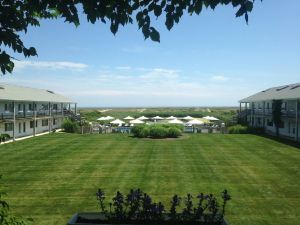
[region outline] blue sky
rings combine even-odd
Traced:
[[[124,107],[143,106],[236,106],[239,99],[272,86],[300,82],[300,22],[299,18],[300,0],[290,0],[288,5],[284,0],[271,1],[265,0],[261,2],[256,0],[254,9],[250,16],[249,26],[245,24],[244,18],[235,18],[234,13],[237,11],[230,6],[225,7],[220,6],[214,11],[205,9],[200,16],[184,16],[179,24],[175,26],[170,32],[165,29],[162,18],[154,22],[155,27],[161,32],[161,43],[155,43],[149,40],[145,40],[135,24],[121,28],[115,37],[109,32],[109,26],[98,23],[94,25],[88,24],[83,16],[80,26],[76,28],[72,25],[66,24],[61,20],[43,21],[40,28],[30,28],[26,35],[22,35],[27,46],[36,46],[39,56],[24,60],[19,54],[14,56],[22,61],[16,62],[16,69],[12,74],[0,77],[2,82],[49,89],[68,96],[78,102],[80,106]]]

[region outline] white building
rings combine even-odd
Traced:
[[[52,91],[18,86],[6,84],[0,84],[0,132],[1,134],[5,133],[10,135],[13,139],[31,135],[35,136],[36,134],[48,131],[50,132],[54,129],[60,128],[65,117],[75,113],[76,116],[76,104],[69,99]],[[74,113],[71,109],[71,104],[74,104],[75,108]]]
[[[285,85],[283,86],[270,88],[243,99],[239,101],[240,103],[240,112],[239,116],[241,120],[243,120],[253,127],[261,127],[265,128],[265,131],[272,134],[276,134],[276,128],[273,122],[272,116],[273,100],[281,100],[282,102],[281,110],[282,116],[281,115],[282,121],[279,128],[279,134],[284,137],[292,139],[299,140],[299,132],[300,126],[299,122],[300,114],[300,83],[295,83],[297,84]]]

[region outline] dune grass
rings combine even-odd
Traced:
[[[243,225],[247,224],[256,225],[278,224],[293,225],[299,224],[300,216],[300,153],[299,149],[262,137],[251,135],[193,134],[174,140],[165,140],[137,139],[118,134],[96,135],[52,134],[0,146],[0,172],[3,176],[4,188],[8,195],[6,197],[15,213],[24,217],[32,217],[37,225],[64,225],[73,213],[80,211],[97,211],[98,207],[95,195],[97,188],[103,188],[110,197],[118,190],[127,191],[131,188],[139,187],[150,194],[157,200],[162,200],[167,206],[172,195],[176,193],[182,195],[190,193],[195,195],[199,192],[213,193],[217,194],[226,188],[232,193],[233,200],[229,202],[227,218],[231,225]]]

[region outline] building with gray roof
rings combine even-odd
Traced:
[[[33,88],[0,83],[0,134],[4,133],[10,135],[13,139],[21,137],[35,135],[39,133],[47,132],[51,132],[52,130],[60,128],[65,117],[76,113],[76,103],[70,99],[51,90]],[[75,106],[73,111],[71,106]]]
[[[279,100],[281,101],[281,123],[279,127],[279,134],[284,137],[295,139],[297,141],[299,141],[299,132],[300,100],[300,83],[296,83],[294,84],[286,85],[275,87],[270,88],[262,91],[250,96],[240,100],[240,108],[239,119],[245,122],[249,125],[253,127],[259,127],[264,128],[267,133],[276,134],[276,128],[273,122],[273,111],[274,101]]]

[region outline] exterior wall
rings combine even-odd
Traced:
[[[49,131],[49,130],[56,129],[60,128],[64,119],[67,114],[69,109],[68,104],[56,103],[51,103],[51,113],[49,107],[49,102],[39,102],[35,103],[31,102],[16,102],[15,105],[16,118],[15,129],[14,127],[16,139],[19,137],[30,136],[34,134],[34,127],[30,128],[30,121],[34,121],[34,106],[36,106],[36,119],[37,125],[35,129],[36,134]],[[5,131],[5,123],[13,123],[13,101],[0,101],[0,133],[6,133],[13,137],[13,131]],[[47,120],[49,124],[42,124],[42,120]],[[8,107],[10,103],[12,107]],[[5,110],[6,107],[9,110]],[[5,103],[7,105],[5,108]]]
[[[263,101],[259,102],[249,102],[249,109],[246,115],[246,120],[249,125],[253,127],[261,127],[265,128],[266,132],[274,134],[276,133],[276,128],[272,120],[272,101]],[[281,136],[287,137],[295,139],[297,130],[296,119],[296,106],[297,100],[282,100],[283,103],[282,108],[282,115],[283,127],[278,129]],[[300,135],[300,108],[298,105],[298,132],[299,130],[298,139]]]

